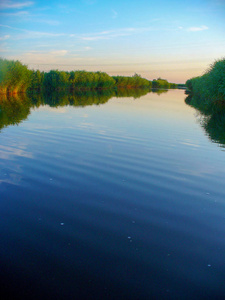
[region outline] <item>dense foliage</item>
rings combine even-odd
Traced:
[[[12,93],[25,92],[29,86],[30,85],[32,72],[31,70],[28,70],[27,66],[26,66],[22,64],[18,61],[11,61],[4,59],[0,59],[0,93],[3,94],[8,93]]]
[[[200,112],[200,122],[202,126],[205,130],[209,137],[214,141],[224,145],[225,143],[225,80],[225,59],[215,62],[203,76],[196,77],[188,80],[186,83],[189,95],[185,100],[186,103],[190,105],[196,109]]]
[[[73,71],[69,72],[56,70],[52,70],[48,72],[33,71],[28,69],[27,67],[18,61],[11,61],[4,59],[0,59],[0,94],[14,94],[22,92],[45,91],[60,91],[89,90],[101,89],[120,88],[162,88],[166,89],[171,88],[176,88],[177,84],[169,83],[167,80],[159,78],[156,80],[150,81],[137,74],[130,76],[110,76],[104,72]]]
[[[214,62],[203,76],[195,77],[187,80],[186,85],[189,93],[196,98],[200,99],[202,103],[201,106],[209,106],[213,104],[217,103],[221,101],[225,101],[225,59]]]
[[[152,85],[151,81],[148,80],[143,78],[139,75],[138,74],[134,74],[132,77],[124,76],[115,76],[111,77],[115,80],[115,83],[116,87],[122,88],[126,87],[129,88],[146,87],[151,88],[152,86]]]
[[[177,88],[177,84],[173,83],[170,83],[165,79],[158,78],[157,80],[155,79],[153,79],[152,84],[152,88],[156,88],[158,89],[161,88],[159,89],[163,88],[164,89]]]

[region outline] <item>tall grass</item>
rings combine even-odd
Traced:
[[[202,101],[202,105],[209,106],[213,104],[225,101],[225,58],[214,62],[205,73],[203,76],[195,77],[187,80],[186,85],[190,94],[196,98],[198,98]]]
[[[201,113],[201,124],[212,141],[219,143],[224,146],[225,142],[225,78],[225,59],[215,61],[205,73],[203,76],[196,77],[188,80],[186,84],[189,94],[185,101],[188,105],[190,105],[196,109]]]

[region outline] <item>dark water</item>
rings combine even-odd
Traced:
[[[17,99],[11,100],[10,105],[4,100],[1,105],[0,160],[0,219],[1,237],[0,257],[1,293],[4,299],[185,299],[223,299],[225,292],[225,157],[223,145],[212,142],[209,135],[201,125],[195,109],[185,104],[184,91],[174,90],[163,94],[149,93],[139,98],[106,96],[102,101],[100,96],[96,96],[85,105],[78,96],[75,100],[49,98],[46,105],[42,100]]]

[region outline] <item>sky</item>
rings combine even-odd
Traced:
[[[214,61],[225,57],[225,0],[184,0],[180,1],[174,0],[140,0],[136,1],[132,0],[66,0],[62,1],[52,0],[36,0],[32,1],[22,0],[0,0],[0,57],[8,59],[18,60],[27,65],[31,69],[38,69],[46,71],[53,69],[70,71],[75,70],[100,71],[106,72],[110,75],[117,75],[130,76],[136,73],[150,80],[160,77],[166,79],[170,82],[183,83],[189,78],[202,75]]]

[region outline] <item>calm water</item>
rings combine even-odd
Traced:
[[[195,109],[185,104],[184,91],[173,90],[163,94],[149,93],[138,98],[128,97],[91,97],[85,107],[80,106],[83,100],[77,96],[76,100],[48,98],[48,104],[42,100],[17,99],[1,106],[0,157],[0,230],[1,237],[0,258],[1,292],[11,297],[26,299],[128,299],[222,299],[225,294],[225,156],[223,145],[212,141],[201,125],[200,118]]]

